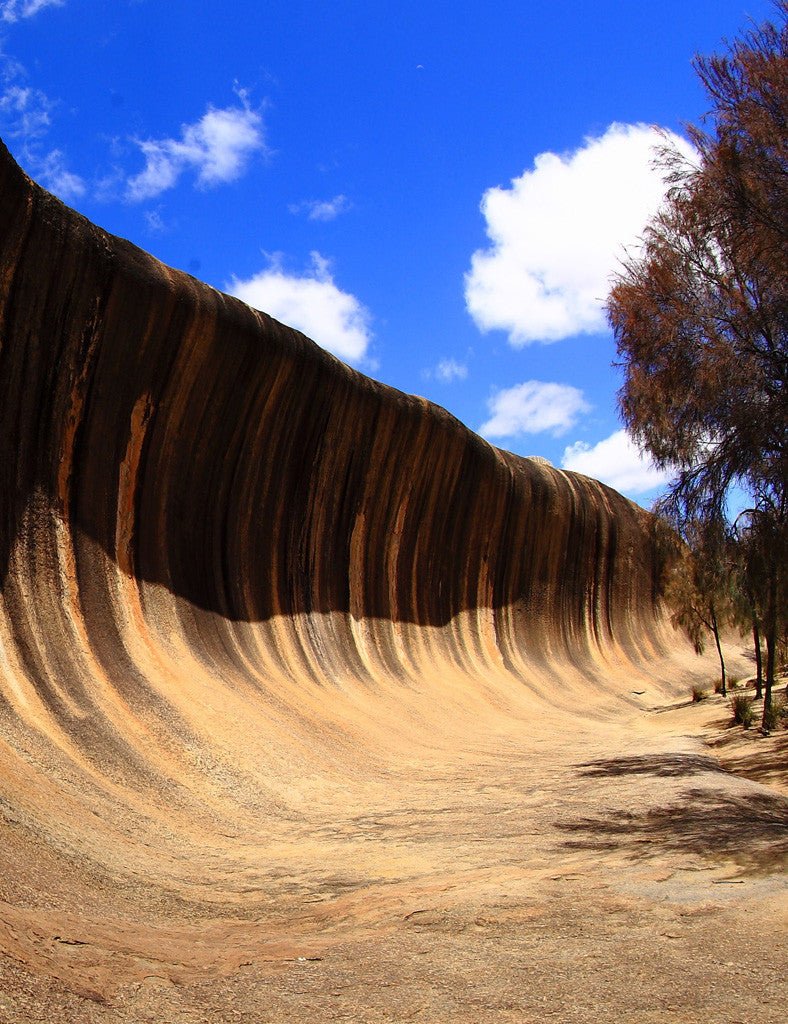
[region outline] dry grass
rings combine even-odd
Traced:
[[[745,728],[750,728],[754,720],[754,711],[752,701],[747,695],[740,694],[733,697],[730,703],[734,723],[742,725]]]

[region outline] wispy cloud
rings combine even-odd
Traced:
[[[371,338],[370,324],[371,315],[356,297],[339,289],[332,276],[329,262],[317,252],[312,252],[310,266],[303,275],[285,273],[280,257],[271,257],[269,267],[245,280],[233,277],[226,290],[254,307],[295,328],[344,360],[356,364],[365,362]]]
[[[41,90],[26,84],[27,72],[24,66],[14,58],[0,51],[0,79],[2,86],[0,93],[0,134],[16,142],[17,154],[27,170],[46,188],[66,202],[72,202],[86,193],[86,182],[67,167],[66,158],[62,150],[57,148],[46,151],[46,137],[52,125],[52,112],[59,106]],[[46,2],[20,4],[0,4],[0,11],[5,21],[14,21],[21,17],[29,17],[50,4]]]
[[[202,189],[233,181],[242,175],[252,154],[266,150],[261,114],[247,105],[244,95],[240,94],[243,105],[219,109],[209,106],[205,114],[195,123],[182,125],[179,138],[135,140],[145,158],[145,169],[128,180],[126,194],[128,199],[135,202],[150,199],[175,186],[186,170],[196,172],[196,185]]]
[[[306,200],[289,206],[290,212],[294,214],[306,213],[308,219],[313,221],[328,222],[333,220],[351,208],[351,204],[345,195],[339,194],[328,200]]]
[[[0,134],[18,142],[20,155],[27,169],[42,185],[65,201],[70,202],[84,194],[86,190],[85,181],[67,168],[64,153],[59,148],[44,152],[44,139],[51,126],[51,112],[56,105],[40,90],[20,83],[25,74],[24,67],[7,58],[2,71],[6,86],[0,94]]]
[[[144,214],[144,218],[147,230],[151,234],[157,235],[163,233],[167,230],[167,226],[164,221],[159,211],[155,210],[147,210]]]
[[[497,392],[488,401],[488,409],[492,416],[479,427],[479,433],[488,438],[506,437],[547,432],[559,437],[576,423],[579,416],[590,409],[580,390],[569,385],[531,380]]]
[[[28,142],[39,138],[46,133],[51,124],[50,113],[53,104],[43,92],[28,86],[22,86],[13,82],[8,84],[0,95],[0,123],[6,136]]]
[[[562,464],[564,469],[575,471],[599,480],[620,491],[632,494],[641,494],[666,484],[670,479],[670,474],[655,468],[648,457],[641,453],[625,429],[621,429],[593,446],[578,441],[564,449]]]
[[[467,378],[468,374],[468,370],[467,365],[463,364],[452,358],[445,358],[440,360],[434,368],[427,369],[423,372],[423,376],[428,379],[435,379],[447,384],[454,382],[456,380],[463,380]]]
[[[17,22],[21,18],[28,18],[38,13],[43,9],[49,7],[57,7],[65,5],[65,0],[1,0],[0,5],[0,18],[7,23]]]
[[[485,192],[481,205],[491,246],[474,253],[465,280],[466,306],[480,330],[504,329],[515,348],[535,341],[550,342],[576,334],[597,332],[605,328],[603,308],[611,277],[627,247],[636,246],[644,227],[662,201],[666,189],[660,171],[654,168],[655,148],[666,141],[657,129],[646,125],[612,124],[601,137],[588,139],[572,154],[540,153],[532,168],[513,180],[510,187],[494,187]],[[694,153],[688,142],[677,136],[667,135],[688,157]]]
[[[41,159],[36,159],[33,166],[36,176],[42,185],[65,202],[70,202],[84,195],[86,191],[85,181],[78,175],[68,170],[63,152],[55,148]]]

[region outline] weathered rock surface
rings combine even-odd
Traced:
[[[534,792],[513,774],[516,764],[538,777],[542,737],[523,755],[522,739],[538,706],[563,707],[604,723],[609,705],[656,681],[668,634],[658,600],[649,514],[600,483],[495,449],[434,404],[378,384],[344,365],[298,333],[104,233],[32,183],[0,148],[0,804],[4,817],[0,857],[0,950],[22,969],[102,1000],[152,977],[177,984],[230,976],[244,965],[312,963],[346,927],[381,929],[419,909],[415,894],[441,892],[488,876],[491,856],[503,857],[498,874],[515,891],[522,836],[490,813],[487,838],[463,830],[462,808],[488,806],[472,781],[502,766],[501,790],[524,815]],[[445,809],[456,829],[412,833],[444,786],[464,795]],[[552,870],[546,846],[532,870]],[[432,868],[443,858],[448,873],[438,886]]]
[[[355,372],[296,332],[100,231],[28,180],[2,152],[2,293],[0,572],[11,643],[32,693],[65,725],[74,702],[95,708],[98,690],[82,659],[94,658],[128,697],[145,696],[149,672],[137,663],[132,638],[163,657],[162,622],[182,634],[189,649],[244,675],[250,672],[240,626],[253,623],[258,671],[294,673],[318,686],[376,671],[402,678],[413,674],[414,654],[402,642],[413,635],[427,652],[484,669],[568,657],[583,662],[648,631],[655,610],[649,516],[605,486],[496,450],[431,402],[395,391]],[[437,650],[430,652],[429,632],[411,627],[439,627]]]

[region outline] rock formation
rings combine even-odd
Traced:
[[[121,921],[148,921],[140,935],[162,935],[150,921],[176,920],[181,899],[224,937],[198,969],[231,970],[271,935],[232,942],[234,912],[246,892],[269,886],[272,901],[287,894],[272,881],[299,861],[296,845],[276,844],[314,795],[382,779],[393,757],[417,758],[420,744],[546,698],[560,705],[579,678],[592,714],[596,695],[622,692],[609,681],[613,670],[642,676],[663,638],[649,515],[601,483],[493,448],[437,405],[384,386],[349,368],[295,331],[103,232],[31,182],[2,147],[0,167],[0,799],[6,818],[0,865],[0,950],[91,992],[106,992],[119,977],[143,977],[148,938],[120,940]],[[199,960],[186,930],[169,935],[173,977]],[[88,957],[74,942],[105,950]]]

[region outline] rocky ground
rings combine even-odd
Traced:
[[[651,708],[644,693],[642,708],[605,721],[542,717],[527,734],[481,735],[461,749],[393,770],[383,786],[348,785],[345,794],[333,794],[334,815],[324,803],[292,823],[290,859],[269,849],[245,898],[214,905],[210,899],[151,897],[140,879],[136,913],[127,887],[114,899],[105,879],[92,884],[70,865],[83,902],[64,913],[53,895],[50,907],[16,892],[17,919],[5,917],[5,944],[18,952],[0,960],[0,1022],[161,1022],[400,1021],[453,1022],[559,1021],[565,1024],[608,1021],[779,1024],[788,1004],[785,945],[788,903],[785,869],[788,857],[788,731],[767,735],[730,728],[728,704],[720,697]],[[56,863],[29,867],[55,875]]]

